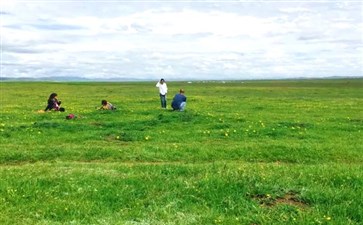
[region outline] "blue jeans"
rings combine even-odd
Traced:
[[[180,109],[178,110],[183,111],[184,111],[186,106],[186,102],[182,102],[180,105]]]
[[[160,94],[161,106],[162,108],[166,108],[166,103],[167,105],[166,100],[166,95],[164,95]]]

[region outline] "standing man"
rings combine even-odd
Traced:
[[[174,97],[171,105],[174,111],[175,110],[184,111],[186,106],[186,99],[187,99],[185,95],[184,94],[184,90],[182,89],[181,88],[178,95],[177,93]]]
[[[161,103],[161,107],[164,109],[166,109],[166,103],[167,105],[166,101],[167,87],[165,80],[162,78],[156,85],[157,88],[159,88],[159,91]]]

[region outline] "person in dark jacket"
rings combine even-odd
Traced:
[[[47,106],[44,111],[52,110],[64,112],[65,110],[64,108],[60,107],[61,103],[61,101],[57,99],[58,95],[56,93],[52,93],[49,97],[47,102]]]
[[[186,106],[186,99],[187,99],[184,93],[184,90],[182,89],[180,89],[179,93],[174,96],[173,100],[171,105],[174,111],[175,110],[184,111]]]

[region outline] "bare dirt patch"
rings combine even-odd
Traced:
[[[284,195],[280,197],[273,197],[268,194],[258,195],[253,196],[253,198],[259,202],[262,207],[272,207],[280,205],[288,205],[300,208],[306,208],[309,206],[308,205],[299,199],[296,193],[290,192],[289,192]]]

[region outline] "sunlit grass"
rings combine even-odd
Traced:
[[[173,96],[181,87],[185,89],[188,100],[186,113],[160,109],[159,97],[153,83],[1,83],[0,99],[1,107],[0,136],[0,224],[359,224],[363,222],[362,204],[363,180],[362,130],[363,124],[363,79],[349,80],[274,81],[217,83],[203,83],[169,82],[168,107]],[[57,92],[67,112],[38,113],[39,109],[44,109],[47,97],[52,92]],[[102,99],[106,99],[117,107],[116,111],[96,111]],[[77,115],[77,119],[65,120],[68,112]]]

